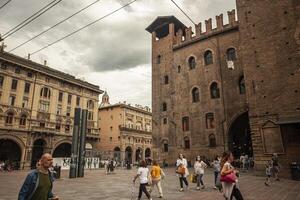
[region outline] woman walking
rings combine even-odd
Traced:
[[[221,180],[223,189],[223,193],[226,200],[232,200],[234,196],[236,200],[243,200],[242,194],[241,193],[237,186],[237,181],[238,183],[237,177],[238,173],[231,164],[232,163],[234,159],[232,153],[230,152],[224,152],[224,153],[221,160]]]
[[[184,182],[188,190],[188,182],[186,178],[188,177],[189,173],[187,166],[187,160],[184,158],[183,154],[179,154],[179,157],[176,162],[176,166],[177,168],[176,172],[179,176],[180,188],[181,193],[183,190],[183,182]]]
[[[221,171],[220,166],[220,157],[217,155],[212,163],[212,165],[214,169],[214,185],[215,183],[214,189],[218,189],[217,188],[218,185],[216,184],[220,181],[218,180],[220,176],[219,177],[220,173],[220,169]]]
[[[134,184],[137,178],[139,178],[140,182],[139,192],[138,199],[139,200],[140,200],[142,196],[142,191],[146,195],[149,200],[152,200],[151,196],[147,190],[146,187],[148,184],[148,180],[149,170],[145,161],[143,159],[140,163],[140,167],[139,167],[136,175],[133,180]]]
[[[195,189],[200,190],[200,185],[200,183],[202,187],[201,188],[203,189],[205,188],[204,183],[202,179],[204,175],[204,170],[207,166],[205,162],[204,163],[200,156],[197,156],[194,166],[194,170],[196,175],[197,175],[197,188]]]
[[[159,198],[163,198],[163,194],[161,184],[161,178],[162,180],[165,176],[164,172],[163,171],[158,164],[157,161],[154,160],[152,163],[153,163],[151,171],[151,177],[152,181],[150,193],[153,191],[154,186],[156,186],[158,190],[159,194]]]

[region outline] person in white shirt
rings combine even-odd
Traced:
[[[179,176],[180,186],[180,190],[182,193],[183,189],[183,182],[184,182],[188,190],[188,182],[186,178],[189,176],[188,166],[187,161],[184,157],[183,154],[179,154],[179,157],[176,162],[176,166],[178,169],[180,165],[182,165],[184,169],[184,174],[178,174]]]
[[[140,163],[140,167],[139,167],[136,175],[133,180],[134,184],[137,178],[139,178],[140,182],[139,192],[138,199],[139,200],[140,200],[142,196],[142,192],[144,192],[146,196],[147,196],[149,200],[152,200],[151,196],[147,190],[146,185],[147,187],[148,183],[149,170],[145,161],[143,159]]]
[[[197,156],[194,166],[195,174],[197,174],[197,190],[200,190],[200,184],[202,185],[202,189],[204,189],[205,188],[204,183],[202,179],[204,174],[204,170],[207,166],[205,162],[204,163],[200,156]]]

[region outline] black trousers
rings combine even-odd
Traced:
[[[243,197],[239,189],[235,186],[234,186],[230,199],[231,200],[233,200],[233,196],[236,200],[243,200]]]
[[[187,177],[181,176],[179,178],[180,183],[180,187],[183,188],[183,181],[187,187],[188,186],[188,182],[186,178]]]
[[[139,188],[139,192],[138,199],[141,199],[142,195],[142,193],[143,191],[148,198],[149,199],[150,199],[150,195],[146,188],[147,183],[141,183]]]

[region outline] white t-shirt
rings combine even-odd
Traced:
[[[140,183],[148,183],[148,176],[149,170],[148,168],[140,167],[139,166],[137,173],[139,175]]]

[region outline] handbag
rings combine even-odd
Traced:
[[[236,173],[231,172],[233,173],[228,174],[223,176],[221,175],[220,181],[223,182],[232,183],[236,182],[237,178],[235,174]]]
[[[198,174],[193,174],[192,177],[192,183],[197,183]]]

